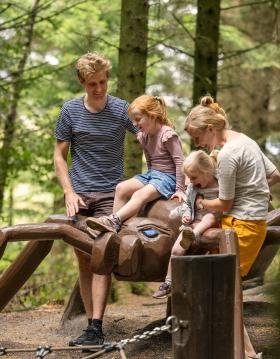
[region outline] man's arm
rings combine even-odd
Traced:
[[[76,194],[73,189],[68,172],[67,157],[70,143],[67,141],[63,141],[57,140],[55,147],[54,154],[54,163],[56,176],[58,177],[59,181],[64,193],[65,197],[65,203],[67,212],[67,216],[72,216],[76,214],[79,210],[79,204],[85,206],[85,204],[81,198],[81,197]]]

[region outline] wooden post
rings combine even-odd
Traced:
[[[245,359],[244,338],[243,312],[243,300],[242,287],[239,266],[240,265],[239,258],[239,248],[238,239],[236,234],[234,230],[229,229],[225,229],[222,233],[219,244],[219,252],[226,254],[232,254],[236,255],[235,280],[234,306],[234,359]]]
[[[195,256],[172,257],[172,314],[178,318],[179,322],[179,330],[173,334],[173,355],[174,359],[183,359],[187,358],[196,359],[200,359],[204,358],[211,359],[234,359],[234,293],[235,271],[235,255],[201,255]]]

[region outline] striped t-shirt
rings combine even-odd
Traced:
[[[127,115],[128,103],[118,98],[108,95],[106,105],[103,110],[97,113],[93,113],[87,110],[84,105],[84,97],[76,98],[65,103],[62,108],[56,125],[55,134],[56,139],[70,142],[70,149],[72,164],[69,173],[74,191],[78,193],[93,192],[109,192],[115,190],[116,185],[123,179],[123,161],[125,132],[128,130],[133,133],[138,132]]]

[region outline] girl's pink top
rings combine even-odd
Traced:
[[[172,174],[176,174],[176,191],[180,190],[184,192],[185,186],[185,177],[182,171],[182,166],[184,159],[181,142],[177,134],[170,126],[162,125],[159,131],[155,134],[146,134],[141,131],[137,133],[137,138],[143,148],[147,163],[148,169],[152,169],[160,171],[165,173]]]

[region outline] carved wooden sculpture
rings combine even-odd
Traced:
[[[108,274],[113,272],[117,280],[134,281],[163,281],[165,277],[171,249],[179,233],[179,223],[169,219],[169,211],[179,204],[175,201],[158,200],[148,205],[141,217],[135,217],[126,221],[118,235],[111,233],[100,234],[96,239],[91,238],[85,231],[85,224],[83,218],[76,222],[62,215],[54,215],[49,217],[45,223],[20,225],[2,228],[0,232],[0,260],[3,255],[8,242],[19,241],[29,241],[16,259],[2,275],[0,279],[0,311],[4,308],[11,299],[28,279],[51,250],[54,240],[62,240],[74,247],[90,255],[92,271],[99,274]],[[196,253],[198,249],[203,251],[219,247],[219,241],[224,235],[224,231],[220,229],[209,229],[201,239],[199,243],[194,243],[190,250]],[[264,247],[280,241],[280,210],[278,209],[269,213],[268,224],[270,225]],[[266,254],[265,266],[262,265],[262,270],[266,269],[274,256]]]

